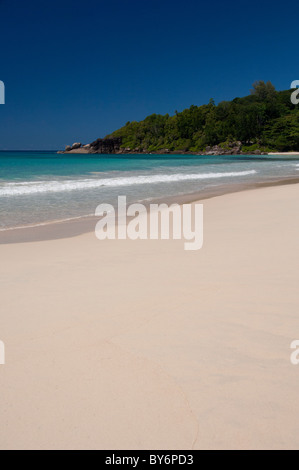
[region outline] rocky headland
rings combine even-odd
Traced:
[[[64,151],[57,152],[61,154],[140,154],[159,154],[206,155],[253,155],[251,154],[260,155],[266,155],[267,153],[258,149],[253,151],[242,151],[242,143],[239,141],[226,143],[225,146],[216,145],[211,147],[210,146],[206,147],[204,151],[197,152],[178,150],[172,151],[167,148],[149,152],[147,149],[138,148],[122,147],[122,138],[104,138],[102,139],[98,139],[89,144],[75,143],[72,145],[67,145]]]

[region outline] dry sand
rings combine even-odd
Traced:
[[[277,156],[298,156],[299,154],[299,152],[271,152],[269,153],[268,154],[268,155]]]
[[[92,232],[74,238],[0,246],[0,273],[1,285],[0,338],[6,345],[6,364],[0,368],[0,449],[231,449],[299,448],[298,417],[299,368],[290,364],[290,342],[299,338],[298,255],[299,223],[298,212],[299,184],[253,190],[204,200],[205,222],[203,249],[197,252],[184,251],[182,241],[98,241]]]

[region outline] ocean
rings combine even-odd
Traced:
[[[138,201],[148,202],[173,196],[203,192],[221,186],[242,183],[266,182],[276,179],[299,176],[299,156],[285,157],[257,156],[220,156],[142,155],[66,155],[53,152],[34,152],[0,152],[0,230],[6,230],[10,228],[42,224],[46,222],[79,218],[93,215],[97,206],[102,203],[117,204],[117,195],[126,196],[129,203]]]

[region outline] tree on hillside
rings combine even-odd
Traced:
[[[251,94],[255,96],[260,100],[264,100],[273,98],[275,96],[276,92],[274,85],[269,81],[266,83],[262,80],[254,82],[253,87],[251,90]]]

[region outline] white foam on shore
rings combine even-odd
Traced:
[[[0,196],[8,197],[11,196],[20,196],[44,193],[55,193],[69,191],[93,189],[104,187],[116,187],[138,185],[176,182],[185,181],[214,179],[244,176],[256,174],[256,170],[249,170],[247,171],[218,173],[186,174],[181,173],[170,175],[165,174],[157,175],[143,175],[127,177],[96,179],[65,180],[59,181],[55,180],[49,181],[6,183],[0,187]]]

